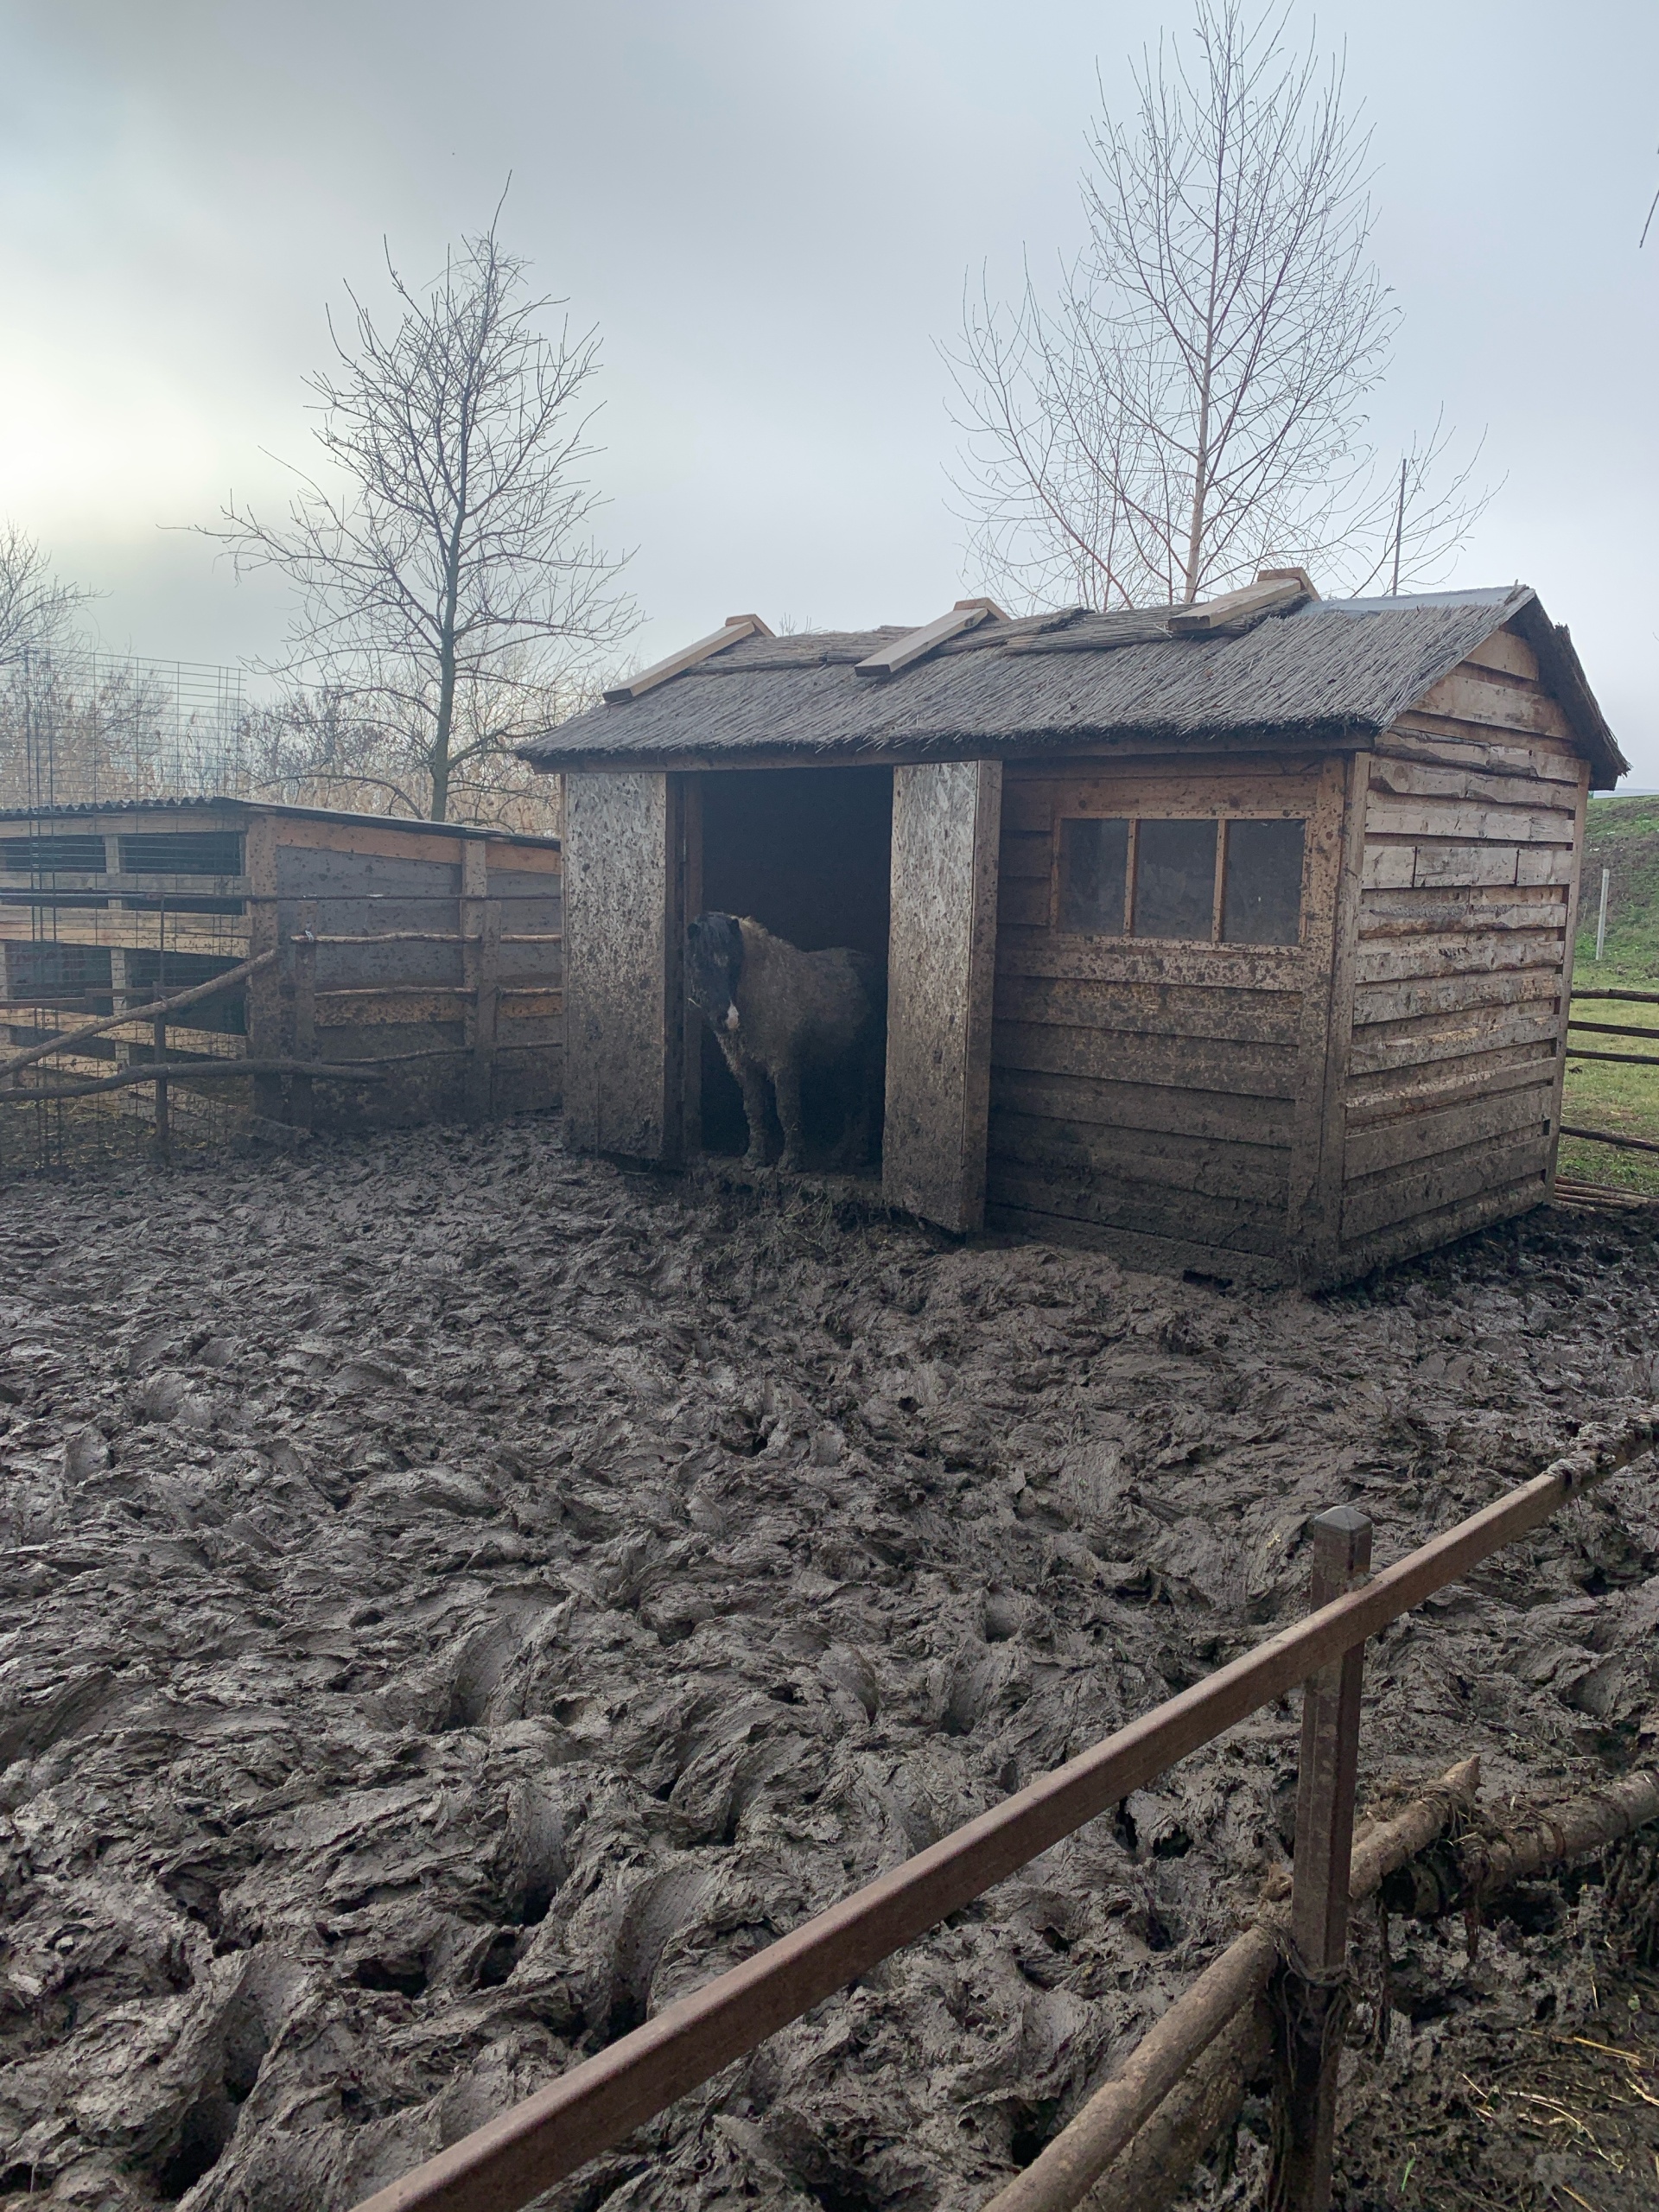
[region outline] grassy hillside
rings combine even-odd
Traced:
[[[1576,979],[1581,987],[1598,982],[1611,986],[1659,988],[1659,797],[1592,797],[1588,804],[1587,838],[1581,893]],[[1604,959],[1597,973],[1593,958],[1602,869],[1611,871],[1607,931]]]
[[[1659,797],[1592,798],[1589,808],[1574,976],[1579,990],[1604,988],[1659,991]],[[1564,1122],[1659,1140],[1659,1070],[1568,1058],[1563,1116]],[[1647,1155],[1563,1138],[1559,1163],[1563,1175],[1637,1188],[1659,1197],[1659,1154]],[[1575,1011],[1588,1018],[1630,1027],[1659,1029],[1659,1005],[1581,1003]],[[1611,871],[1607,931],[1603,961],[1593,960],[1602,868]],[[1659,1039],[1631,1039],[1630,1050],[1659,1058]],[[1598,1039],[1575,1031],[1579,1043],[1620,1050],[1618,1038]]]

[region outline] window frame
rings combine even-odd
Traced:
[[[1247,807],[1136,808],[1095,806],[1064,808],[1057,804],[1052,819],[1049,920],[1050,932],[1075,941],[1123,946],[1148,945],[1183,946],[1245,957],[1298,957],[1306,950],[1307,937],[1307,897],[1313,855],[1313,807]],[[1249,821],[1297,821],[1303,825],[1301,877],[1298,890],[1296,939],[1279,944],[1228,940],[1222,936],[1231,824]],[[1217,831],[1210,938],[1172,938],[1138,933],[1133,929],[1142,821],[1215,821]],[[1125,821],[1128,830],[1122,927],[1116,932],[1068,929],[1062,921],[1064,823],[1082,820]]]

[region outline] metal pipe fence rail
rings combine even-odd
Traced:
[[[1363,1568],[1370,1524],[1342,1508],[1316,1534],[1316,1556],[1332,1596],[1292,1625],[715,1980],[361,2203],[357,2212],[513,2212],[799,2017],[1202,1745],[1300,1685],[1307,1684],[1291,1920],[1306,1980],[1327,1985],[1347,1904],[1360,1656],[1367,1639],[1624,1466],[1651,1452],[1659,1435],[1659,1405],[1615,1428],[1586,1428],[1573,1450],[1535,1478],[1352,1589],[1343,1585]],[[1323,2058],[1302,2081],[1286,2212],[1320,2212],[1328,2196],[1335,2053],[1325,2037]]]

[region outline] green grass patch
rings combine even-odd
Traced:
[[[1659,797],[1605,797],[1589,801],[1574,971],[1576,989],[1618,988],[1659,991]],[[1571,1032],[1564,1091],[1563,1122],[1659,1141],[1659,1068],[1584,1060],[1573,1055],[1571,1043],[1601,1050],[1626,1050],[1617,1036],[1599,1037],[1577,1030]],[[1659,1157],[1563,1137],[1558,1165],[1563,1176],[1612,1185],[1659,1197]],[[1630,1028],[1659,1028],[1659,1004],[1577,1000],[1573,1011],[1584,1018]],[[1602,868],[1610,871],[1608,921],[1603,961],[1593,959]],[[1659,1039],[1630,1039],[1628,1049],[1659,1058]]]
[[[1589,800],[1575,957],[1575,977],[1580,987],[1594,982],[1659,989],[1659,797],[1600,797]],[[1602,869],[1610,873],[1608,919],[1604,958],[1598,967],[1594,955]]]

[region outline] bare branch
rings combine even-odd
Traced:
[[[1397,471],[1381,471],[1367,437],[1367,404],[1386,367],[1399,316],[1370,260],[1369,137],[1346,112],[1342,63],[1285,47],[1286,10],[1248,17],[1243,0],[1198,0],[1193,48],[1163,44],[1135,69],[1135,114],[1128,124],[1104,113],[1092,132],[1083,194],[1089,240],[1077,262],[1061,265],[1053,305],[1046,305],[1030,273],[1013,308],[993,302],[987,283],[965,300],[961,342],[948,351],[964,458],[954,482],[986,587],[1030,604],[1065,596],[1098,605],[1186,602],[1247,579],[1264,563],[1308,564],[1334,582],[1375,574],[1393,549]],[[1486,501],[1471,490],[1473,461],[1440,490],[1449,438],[1440,424],[1408,454],[1402,570],[1417,579],[1451,555]]]
[[[13,523],[0,526],[0,666],[29,652],[45,652],[62,644],[75,611],[97,594],[55,578],[48,556]]]
[[[595,333],[545,327],[557,301],[528,296],[524,264],[499,243],[499,206],[486,233],[462,240],[429,286],[411,285],[385,249],[386,276],[399,318],[389,330],[352,289],[344,327],[329,319],[334,365],[308,378],[321,461],[314,472],[296,468],[287,514],[276,521],[232,504],[214,530],[240,571],[273,567],[292,584],[297,602],[286,653],[269,668],[290,687],[270,726],[284,785],[311,779],[383,785],[412,809],[443,819],[465,789],[453,773],[460,763],[500,756],[555,719],[639,619],[618,586],[625,559],[606,555],[592,535],[600,498],[582,472],[596,451],[588,438],[599,357]],[[307,709],[299,685],[320,703]]]

